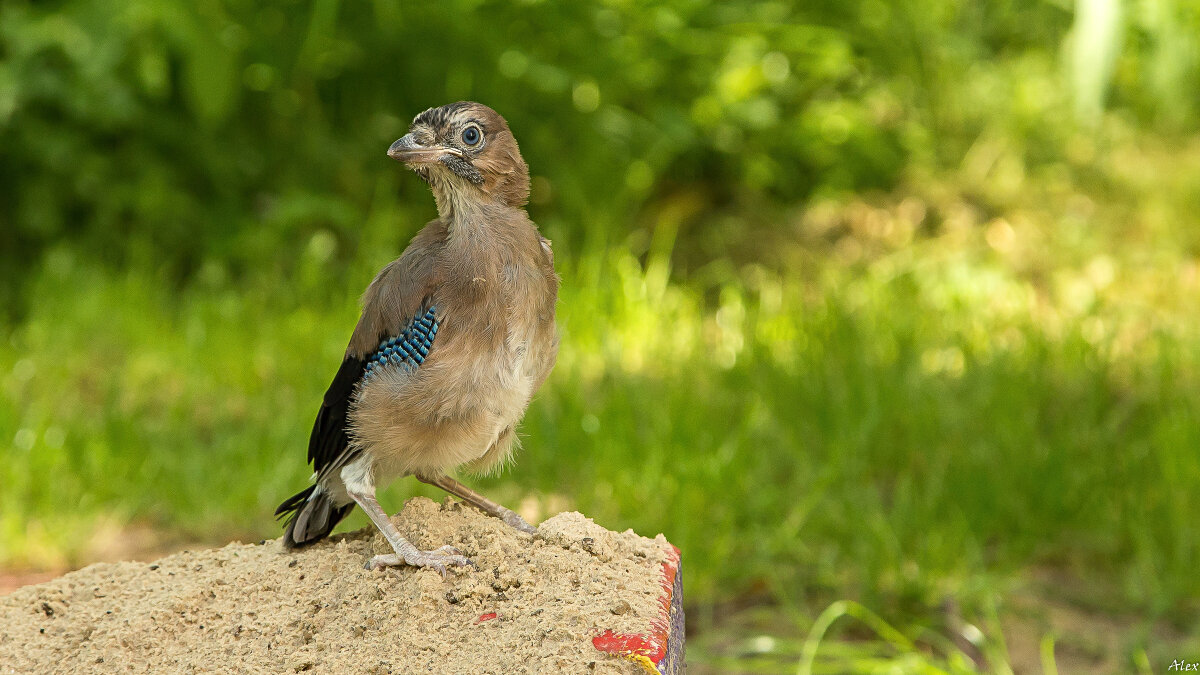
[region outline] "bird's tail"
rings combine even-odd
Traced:
[[[313,485],[284,501],[275,512],[276,517],[288,516],[283,543],[289,549],[299,548],[315,542],[328,535],[339,521],[343,519],[353,507],[353,503],[338,506],[332,500],[328,492],[319,485]]]

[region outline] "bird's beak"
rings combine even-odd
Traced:
[[[438,162],[447,155],[461,157],[462,153],[456,148],[435,144],[429,145],[421,145],[415,140],[414,135],[410,133],[395,141],[387,151],[388,156],[396,160],[409,164],[433,163]]]

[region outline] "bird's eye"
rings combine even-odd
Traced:
[[[473,146],[478,144],[481,139],[481,134],[479,129],[474,126],[470,126],[463,131],[461,135],[462,140],[466,145]]]

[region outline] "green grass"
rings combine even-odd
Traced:
[[[1155,306],[1132,301],[1173,275],[1175,261],[1140,267],[1136,250],[1060,266],[1051,284],[1012,262],[993,224],[964,233],[948,228],[892,241],[854,235],[871,253],[847,253],[845,242],[807,248],[787,275],[756,266],[699,270],[687,286],[669,281],[668,251],[639,261],[620,247],[561,262],[563,351],[554,375],[532,405],[522,430],[525,445],[514,469],[476,482],[511,502],[531,493],[547,504],[580,509],[610,528],[664,533],[683,550],[698,664],[771,673],[817,659],[813,672],[875,672],[887,662],[905,672],[968,672],[941,607],[949,599],[981,627],[998,673],[1003,630],[985,620],[1033,570],[1055,569],[1097,590],[1079,599],[1103,611],[1132,613],[1144,636],[1126,646],[1127,659],[1151,649],[1161,625],[1190,636],[1200,588],[1200,508],[1199,341],[1182,310],[1197,297],[1195,281]],[[99,537],[131,522],[205,541],[276,536],[271,509],[308,480],[303,458],[312,415],[356,317],[355,297],[380,260],[358,260],[347,272],[315,242],[285,280],[271,271],[234,285],[216,267],[181,289],[145,271],[103,272],[69,249],[55,250],[28,291],[31,312],[0,346],[0,450],[0,565],[49,566],[86,562]],[[766,654],[720,642],[729,603],[747,598],[768,602],[783,620],[745,633],[773,636]],[[890,221],[881,231],[912,230],[911,205],[842,203],[838,219],[848,230]],[[857,599],[868,625],[811,633],[822,609],[838,598]],[[384,499],[393,510],[409,493],[433,494],[403,480]],[[330,289],[326,272],[346,283]]]

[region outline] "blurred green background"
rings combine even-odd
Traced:
[[[476,484],[528,512],[580,509],[610,528],[664,533],[684,551],[690,663],[694,672],[1162,672],[1174,658],[1200,660],[1200,223],[1200,5],[1183,0],[697,2],[253,2],[249,0],[4,0],[0,23],[0,568],[59,570],[101,558],[279,534],[270,510],[308,480],[303,458],[312,417],[355,323],[359,292],[435,212],[427,187],[383,154],[420,110],[463,98],[486,102],[508,118],[534,175],[530,214],[554,244],[563,283],[559,312],[564,344],[556,371],[529,411],[516,468]],[[439,495],[402,480],[382,499],[394,511],[409,494]]]

